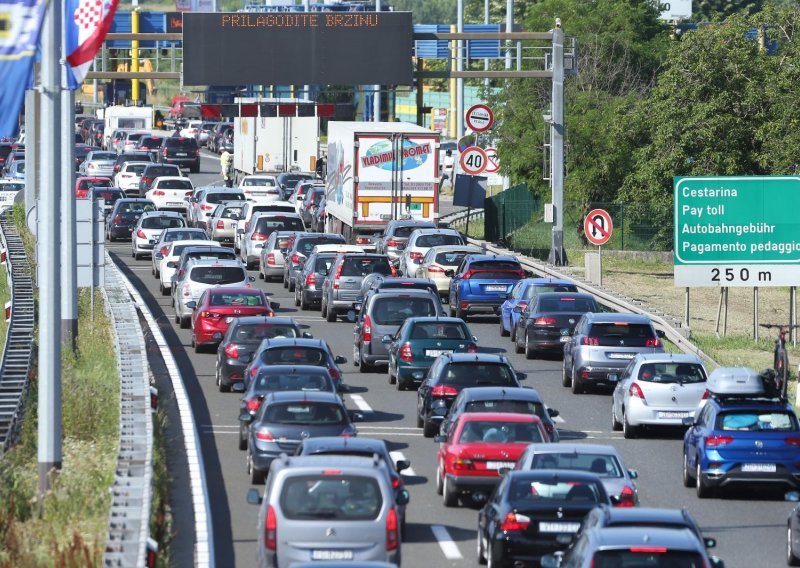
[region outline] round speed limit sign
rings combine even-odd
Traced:
[[[483,172],[486,168],[488,160],[486,153],[482,148],[475,146],[466,149],[460,156],[460,164],[462,171],[470,175],[477,175]]]

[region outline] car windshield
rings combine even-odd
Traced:
[[[707,378],[702,365],[697,363],[684,363],[665,362],[661,363],[648,363],[641,365],[638,375],[638,380],[646,382],[659,383],[675,383],[682,384],[706,382]]]
[[[619,549],[595,551],[591,564],[592,568],[617,568],[621,567],[644,568],[659,568],[663,567],[676,568],[704,568],[707,564],[698,552],[683,550],[671,550],[666,547],[627,547]]]
[[[441,383],[445,384],[463,387],[478,386],[519,386],[511,368],[501,363],[488,363],[473,361],[453,362],[447,365],[447,369],[442,378]]]
[[[521,299],[530,300],[539,294],[551,292],[578,292],[577,286],[571,285],[554,285],[549,284],[541,286],[535,285],[527,286],[523,294]]]
[[[161,240],[164,242],[168,242],[182,240],[193,240],[191,239],[205,240],[206,236],[205,232],[199,229],[188,229],[182,230],[166,231],[162,236]]]
[[[591,325],[591,329],[589,335],[594,345],[609,346],[643,347],[648,345],[655,346],[656,342],[656,337],[652,327],[648,324],[639,324],[624,322],[596,322]]]
[[[267,349],[261,353],[261,361],[266,364],[281,364],[325,366],[328,360],[327,353],[321,349],[307,346],[288,346],[284,347],[275,347]]]
[[[298,337],[298,333],[295,327],[283,324],[272,324],[267,323],[263,324],[241,324],[236,326],[232,339],[235,341],[260,341],[264,339],[281,338],[291,338]]]
[[[378,325],[401,325],[407,318],[433,316],[437,315],[436,308],[432,299],[425,297],[398,296],[398,297],[377,297],[371,313],[373,321]]]
[[[340,276],[346,276],[365,277],[370,274],[377,273],[387,276],[392,275],[392,270],[387,259],[383,258],[372,258],[368,257],[364,258],[354,257],[343,259]]]
[[[209,193],[205,196],[205,200],[207,203],[214,204],[220,203],[224,201],[242,201],[246,199],[243,193],[235,193],[227,192],[225,193]],[[241,207],[237,210],[241,213]]]
[[[547,501],[593,503],[601,502],[601,491],[598,483],[573,480],[528,480],[520,479],[514,481],[509,489],[511,502],[538,502]]]
[[[439,252],[435,257],[434,262],[446,266],[456,266],[462,262],[463,258],[469,253],[463,252]]]
[[[279,424],[318,425],[346,424],[348,420],[344,408],[340,404],[302,400],[294,402],[284,403],[273,403],[266,406],[264,412],[263,421],[268,423]]]
[[[193,189],[191,181],[187,179],[166,179],[158,181],[157,189],[168,189],[189,190]]]
[[[793,413],[778,411],[738,410],[721,413],[717,418],[718,428],[724,431],[753,431],[757,432],[774,431],[798,431],[798,425],[797,418]]]
[[[538,402],[519,400],[499,399],[501,400],[476,400],[468,402],[465,406],[465,411],[470,413],[477,412],[495,412],[508,413],[531,414],[542,417],[545,413],[543,404]]]
[[[320,474],[289,476],[286,480],[280,495],[280,506],[282,515],[291,520],[302,520],[315,519],[327,522],[334,520],[343,521],[355,521],[376,520],[383,507],[383,498],[378,484],[375,478],[350,475],[342,475],[333,470],[328,473],[324,472]]]
[[[581,313],[598,311],[597,306],[593,298],[569,296],[562,296],[558,297],[546,297],[548,298],[539,297],[535,311],[540,312],[552,313],[559,312],[569,312],[567,313],[577,312]]]
[[[242,267],[210,266],[196,266],[191,273],[191,280],[195,282],[203,284],[217,285],[240,283],[247,280],[247,275]]]
[[[315,246],[319,244],[330,244],[345,243],[345,239],[340,236],[335,237],[329,236],[321,236],[319,237],[311,237],[299,239],[296,247],[298,251],[305,255],[309,255]]]
[[[410,334],[410,339],[446,339],[465,340],[470,337],[465,326],[459,323],[424,322],[414,324]]]
[[[141,228],[146,229],[161,229],[183,227],[184,223],[183,219],[171,217],[148,217],[142,220]]]
[[[433,234],[429,235],[423,235],[416,239],[415,246],[420,247],[432,247],[436,246],[459,245],[464,244],[462,239],[459,235],[441,234]]]
[[[311,373],[294,372],[286,373],[263,372],[258,375],[253,386],[254,390],[259,393],[279,391],[316,391],[335,392],[335,388],[330,378],[321,373],[309,374]]]
[[[503,421],[470,420],[463,426],[458,440],[459,444],[480,442],[487,443],[540,443],[545,441],[536,423],[529,422],[521,423],[510,423]]]
[[[209,302],[211,306],[265,306],[265,297],[260,293],[255,292],[249,293],[241,292],[237,293],[217,292],[210,295]]]
[[[587,452],[575,452],[551,453],[547,452],[534,455],[532,460],[530,469],[556,469],[585,471],[602,477],[623,478],[622,470],[615,456],[608,454],[602,454]]]

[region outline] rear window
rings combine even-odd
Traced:
[[[288,188],[294,188],[300,181],[312,179],[311,177],[302,175],[293,175],[283,175],[282,180],[283,184]]]
[[[391,268],[387,259],[383,258],[372,258],[368,257],[364,258],[354,257],[349,258],[345,258],[342,263],[342,267],[341,276],[348,276],[365,277],[370,274],[377,273],[388,276],[392,274]]]
[[[215,259],[226,260],[231,259],[235,260],[237,258],[234,252],[230,251],[217,251],[213,252],[207,251],[202,252],[193,252],[187,255],[189,259]],[[196,246],[195,244],[190,246]]]
[[[466,329],[463,325],[456,323],[443,323],[432,322],[428,323],[415,323],[411,332],[410,339],[447,339],[466,340],[469,336]]]
[[[276,230],[287,231],[294,231],[292,230],[302,231],[304,228],[301,220],[295,217],[269,217],[265,218],[259,218],[254,231],[264,234],[270,234]]]
[[[176,167],[172,166],[146,166],[145,174],[148,176],[153,178],[165,176],[180,176],[180,169]]]
[[[564,296],[556,298],[552,297],[544,298],[540,297],[537,303],[537,311],[550,313],[559,312],[594,312],[598,311],[597,305],[592,298],[588,298],[571,296]]]
[[[291,326],[279,324],[247,324],[245,325],[238,325],[235,330],[233,340],[244,341],[259,341],[264,339],[281,338],[294,338],[298,336],[297,330]]]
[[[468,254],[465,252],[441,252],[436,255],[434,262],[447,266],[456,266],[462,262],[463,258]]]
[[[273,250],[279,250],[284,251],[287,249],[290,238],[289,236],[279,236],[281,237],[276,237]]]
[[[470,263],[470,268],[474,270],[521,270],[521,265],[517,262],[513,261],[493,260],[488,260],[484,261],[478,261]]]
[[[494,270],[480,270],[476,272],[473,272],[470,276],[470,280],[518,280],[522,278],[522,275],[518,272]]]
[[[547,501],[559,501],[589,503],[599,503],[603,494],[598,483],[573,480],[556,481],[534,480],[515,480],[510,489],[510,501],[519,502],[541,503]]]
[[[266,364],[275,364],[279,365],[286,364],[304,365],[325,366],[328,360],[328,357],[326,352],[318,348],[303,346],[288,346],[284,347],[275,347],[264,350],[261,355],[262,362]]]
[[[374,478],[360,476],[324,474],[291,476],[287,478],[282,489],[279,502],[283,516],[291,520],[303,520],[316,519],[326,522],[333,520],[344,521],[350,520],[355,521],[376,520],[383,507],[383,498],[378,483]]]
[[[482,386],[519,386],[515,374],[506,364],[496,364],[471,361],[460,363],[449,363],[440,383],[461,387]]]
[[[251,209],[251,215],[259,212],[290,213],[295,213],[294,205],[283,205],[265,204],[263,205],[256,206]]]
[[[134,203],[126,203],[120,206],[119,213],[127,213],[140,214],[144,212],[155,211],[155,206],[151,203],[145,203],[138,202]]]
[[[236,216],[237,218],[241,217],[242,207],[226,207],[221,214],[221,218],[230,219]]]
[[[641,366],[639,370],[638,380],[646,382],[682,384],[706,382],[707,378],[701,364],[658,363],[648,363]]]
[[[118,157],[115,153],[105,152],[95,152],[92,156],[92,160],[100,160],[109,161],[114,160]]]
[[[0,146],[0,157],[4,158],[8,156],[12,151],[12,147],[9,145],[4,145]]]
[[[205,240],[206,236],[202,230],[196,229],[188,229],[186,230],[182,230],[168,231],[163,237],[163,242],[168,242],[180,240],[190,240],[194,239]]]
[[[97,179],[95,180],[82,180],[79,184],[79,189],[85,189],[99,187],[114,187],[111,181],[107,179]],[[24,162],[21,163],[24,164]]]
[[[459,245],[464,244],[462,238],[457,235],[423,235],[416,240],[415,245],[421,247],[432,247],[436,246]]]
[[[191,181],[187,179],[176,180],[170,179],[165,180],[158,181],[158,189],[174,189],[191,190],[193,189]]]
[[[245,178],[242,182],[242,186],[247,187],[273,187],[277,184],[274,178]]]
[[[138,142],[144,135],[145,134],[139,133],[130,133],[125,140]]]
[[[653,568],[667,567],[674,568],[703,568],[707,565],[700,554],[694,551],[672,550],[660,547],[632,547],[625,549],[595,551],[591,566],[595,568],[616,568],[620,567]]]
[[[246,199],[243,193],[233,193],[227,192],[225,193],[208,193],[205,198],[206,203],[216,204],[225,201],[242,201]],[[241,207],[237,210],[241,213]]]
[[[529,300],[533,298],[539,294],[551,292],[571,292],[575,293],[579,291],[576,286],[572,285],[567,286],[565,285],[544,285],[542,286],[536,285],[534,286],[528,286],[525,290],[522,299]]]
[[[262,294],[254,293],[234,293],[218,292],[211,295],[210,302],[210,306],[264,306],[265,302]]]
[[[648,345],[648,343],[653,343],[656,338],[654,331],[650,325],[646,324],[638,324],[623,322],[616,322],[602,323],[598,322],[592,324],[589,336],[594,340],[596,345],[607,346],[618,346],[623,345],[629,347],[643,347]]]
[[[259,392],[294,391],[314,391],[335,392],[335,388],[330,378],[321,373],[301,373],[295,372],[283,374],[279,374],[272,372],[262,372],[257,376],[254,388]]]
[[[323,237],[311,237],[298,239],[297,246],[297,250],[303,254],[308,256],[316,245],[321,244],[333,244],[340,243],[344,244],[346,242],[343,236],[339,236],[335,237],[329,236]]]
[[[176,228],[185,226],[183,219],[171,217],[148,217],[142,221],[142,228],[147,229],[159,229]]]
[[[130,173],[134,173],[137,175],[141,175],[144,171],[147,165],[143,164],[131,164],[126,167],[124,171]]]
[[[213,285],[220,284],[218,285],[240,283],[246,280],[246,274],[243,268],[239,267],[213,266],[198,266],[193,269],[191,275],[191,280],[199,283]]]
[[[165,146],[173,150],[184,151],[189,151],[197,149],[197,143],[195,139],[191,138],[169,138],[165,139]]]
[[[436,307],[430,298],[408,297],[395,297],[377,298],[371,311],[372,320],[379,325],[402,325],[405,320],[412,317],[420,317],[433,316],[437,315]]]
[[[553,469],[574,470],[588,472],[603,477],[621,478],[623,476],[621,468],[615,456],[608,454],[578,453],[573,452],[569,453],[542,453],[533,456],[530,469]]]
[[[335,256],[320,256],[322,257],[317,257],[315,265],[315,272],[320,273],[324,271],[329,271],[332,265],[335,260]]]
[[[517,400],[504,400],[486,400],[472,401],[468,403],[465,408],[466,412],[472,413],[479,412],[492,412],[511,413],[530,414],[542,417],[546,414],[543,404],[531,401]]]
[[[436,228],[432,225],[411,225],[409,226],[405,226],[395,227],[393,235],[395,237],[404,238],[408,238],[413,231],[422,228]],[[462,244],[460,243],[454,243],[457,244]]]
[[[150,149],[156,148],[160,148],[162,144],[163,140],[162,138],[151,137],[147,138],[143,138],[139,143],[139,146]]]
[[[104,191],[94,191],[93,194],[94,199],[102,199],[108,203],[113,203],[123,197],[122,192],[116,191]]]
[[[717,419],[717,429],[725,431],[754,431],[758,432],[767,431],[798,431],[798,426],[797,419],[794,414],[786,412],[776,411],[763,411],[751,410],[749,411],[739,411],[725,412],[720,414]]]
[[[497,421],[470,420],[465,424],[460,434],[458,441],[460,443],[482,442],[487,443],[540,443],[545,441],[537,424],[533,423],[513,423]]]
[[[324,425],[343,424],[347,423],[347,418],[342,406],[338,404],[309,401],[298,401],[287,403],[274,403],[267,406],[264,412],[264,420],[269,423],[282,424],[313,425]]]

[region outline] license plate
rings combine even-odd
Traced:
[[[770,463],[752,463],[748,464],[743,464],[740,469],[744,472],[757,472],[772,473],[776,472],[776,464]]]
[[[505,292],[508,288],[504,285],[487,285],[486,287],[486,291],[492,291]]]
[[[312,560],[322,560],[345,561],[353,559],[354,555],[352,550],[313,550],[311,556]]]
[[[185,206],[185,203],[181,202],[168,202],[167,205],[170,206],[176,206],[181,207]]]
[[[186,153],[178,152],[177,151],[176,156],[181,157],[185,157],[189,154]]]
[[[490,470],[498,470],[502,468],[513,468],[516,462],[500,461],[486,461],[486,468]]]
[[[539,522],[539,531],[545,533],[576,533],[580,527],[580,523],[558,522]]]
[[[693,413],[689,412],[665,411],[661,411],[656,414],[659,419],[682,419],[691,416]]]
[[[429,357],[437,357],[443,354],[448,354],[454,352],[451,350],[426,349],[425,351],[425,355]]]
[[[620,359],[629,360],[633,358],[634,357],[634,353],[611,353],[607,355],[609,359]]]
[[[570,337],[568,336],[563,336],[563,334],[560,338],[560,342],[564,343],[569,341]]]

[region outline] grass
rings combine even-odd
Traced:
[[[5,304],[10,300],[10,288],[9,288],[7,272],[5,265],[0,268],[0,307],[5,308]],[[0,319],[0,348],[4,346],[8,328],[8,323],[7,323],[4,315]]]

